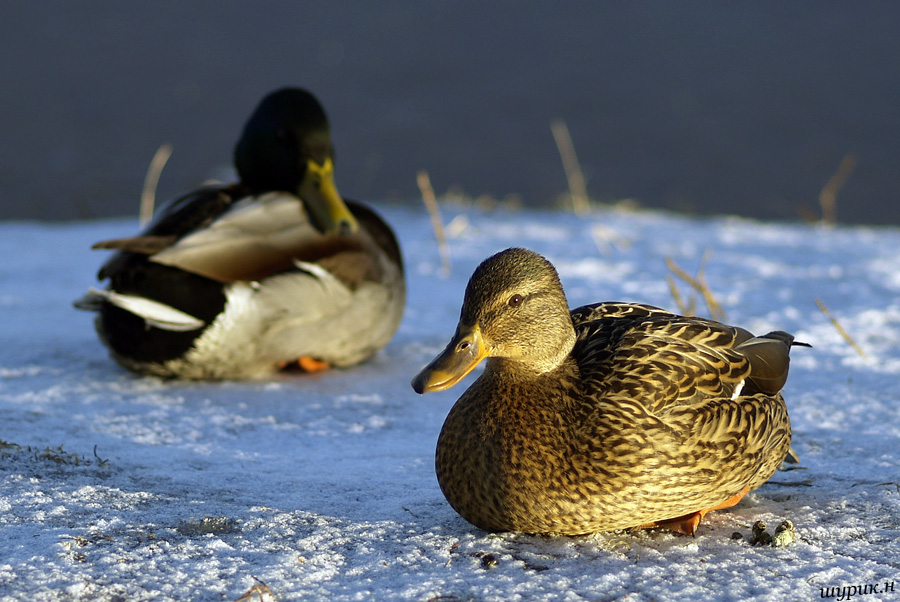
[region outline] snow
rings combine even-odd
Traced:
[[[445,277],[425,210],[389,207],[381,209],[399,235],[407,261],[409,300],[404,322],[392,343],[367,364],[347,370],[247,382],[193,383],[134,376],[112,363],[94,333],[91,316],[70,307],[90,284],[105,254],[88,249],[98,239],[133,234],[135,223],[121,220],[65,224],[0,223],[0,573],[0,600],[236,600],[256,586],[254,599],[271,600],[731,600],[809,600],[843,587],[878,585],[864,600],[896,599],[884,586],[900,579],[900,230],[889,228],[832,228],[725,218],[699,220],[661,213],[605,211],[581,218],[562,212],[488,212],[455,207],[443,217],[455,220],[450,246],[452,273]],[[694,539],[664,531],[619,532],[576,538],[486,533],[464,522],[445,502],[432,471],[435,440],[448,410],[473,377],[446,392],[417,396],[408,381],[450,340],[466,281],[481,259],[507,246],[525,246],[542,253],[558,267],[572,306],[603,300],[638,301],[677,309],[667,282],[666,256],[693,275],[705,264],[705,278],[727,313],[727,321],[759,332],[783,328],[815,347],[797,348],[785,393],[803,470],[782,472],[734,508],[709,514]],[[793,521],[800,539],[786,548],[750,546],[750,525],[763,519],[771,530],[785,518]],[[866,354],[856,353],[816,305],[820,299]],[[676,280],[683,298],[692,294],[683,281]]]

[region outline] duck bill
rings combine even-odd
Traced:
[[[328,157],[321,166],[312,160],[308,160],[306,174],[300,188],[299,193],[304,202],[313,224],[323,234],[337,233],[343,235],[353,234],[358,230],[359,224],[339,194],[334,181],[334,170],[332,160]]]
[[[412,387],[419,394],[445,390],[455,385],[477,366],[488,354],[488,350],[478,327],[464,327],[460,324],[455,335],[443,352],[425,367],[412,381]]]

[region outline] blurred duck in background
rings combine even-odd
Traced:
[[[92,288],[74,306],[98,312],[96,329],[115,360],[128,369],[144,374],[193,379],[233,379],[259,377],[294,365],[310,371],[349,366],[365,361],[388,343],[399,326],[405,306],[405,284],[402,257],[396,237],[386,222],[368,206],[340,198],[333,177],[333,150],[327,117],[316,97],[303,89],[283,88],[265,97],[247,122],[233,154],[239,182],[203,188],[181,197],[159,211],[152,223],[138,236],[99,242],[92,248],[116,250],[100,269],[98,280],[109,280],[105,289]]]

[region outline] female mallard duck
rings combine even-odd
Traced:
[[[96,329],[118,363],[140,373],[199,379],[240,378],[262,375],[298,361],[303,368],[345,367],[361,362],[388,343],[399,325],[406,300],[401,253],[392,230],[371,208],[341,199],[333,181],[333,152],[327,117],[317,100],[307,91],[287,88],[265,96],[246,125],[234,151],[239,183],[204,188],[173,201],[140,236],[97,243],[94,248],[118,250],[100,269],[98,279],[110,279],[106,290],[91,289],[75,306],[98,311]]]
[[[789,452],[791,427],[780,391],[787,378],[791,335],[777,331],[757,338],[745,330],[705,319],[679,316],[654,307],[625,303],[598,303],[570,311],[556,271],[544,257],[524,249],[509,249],[482,262],[468,283],[456,333],[444,351],[413,379],[412,386],[419,393],[448,389],[488,357],[484,372],[456,403],[446,419],[437,444],[436,469],[439,483],[450,504],[467,520],[485,530],[576,535],[624,528],[661,526],[692,535],[707,511],[728,507],[769,479]]]

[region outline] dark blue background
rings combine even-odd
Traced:
[[[366,200],[417,200],[416,170],[427,169],[439,194],[456,185],[473,196],[518,194],[528,205],[551,205],[568,186],[548,123],[556,116],[567,121],[593,198],[604,202],[633,197],[643,205],[700,213],[733,213],[764,218],[797,219],[800,206],[818,212],[817,195],[847,152],[857,155],[858,165],[838,197],[838,219],[845,222],[900,223],[900,7],[894,2],[392,2],[105,2],[79,1],[5,3],[0,10],[3,34],[0,38],[0,219],[66,220],[135,213],[146,167],[160,143],[172,142],[175,151],[160,181],[159,196],[166,199],[222,172],[245,119],[265,92],[287,84],[307,87],[319,96],[330,116],[337,149],[338,187],[345,196]]]

